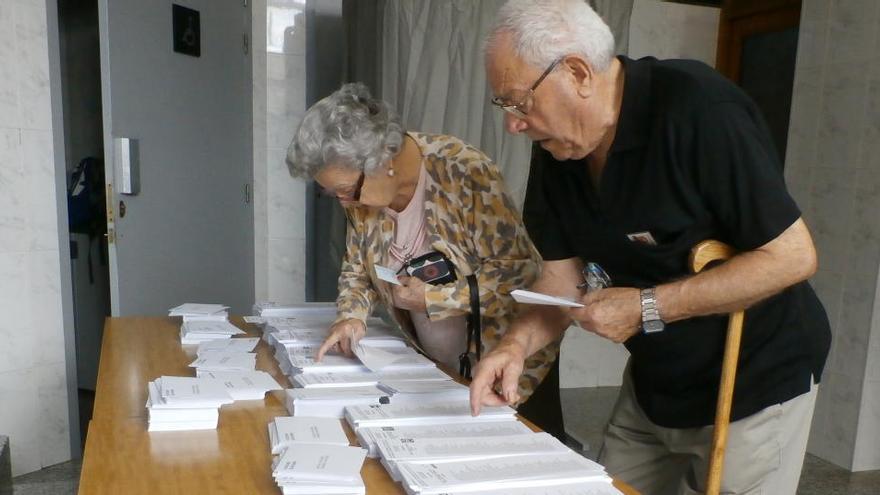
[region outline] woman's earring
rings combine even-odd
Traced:
[[[395,174],[393,167],[389,165],[389,167],[387,173],[387,174],[389,177],[393,177]]]

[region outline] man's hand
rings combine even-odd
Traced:
[[[470,385],[470,398],[471,410],[473,417],[479,415],[482,405],[497,406],[507,404],[515,404],[520,398],[518,391],[518,382],[522,373],[525,359],[524,350],[520,344],[515,341],[507,341],[502,343],[480,360],[475,368],[473,379]],[[494,390],[495,384],[500,380],[502,394],[500,395]]]
[[[641,327],[641,313],[640,290],[635,288],[608,288],[594,291],[584,295],[581,301],[586,307],[571,310],[570,315],[582,327],[616,343],[621,343],[637,333]]]
[[[426,311],[425,294],[426,284],[420,279],[416,277],[401,276],[397,279],[403,284],[399,286],[395,285],[391,288],[395,307],[413,311]]]
[[[316,361],[320,362],[326,352],[335,347],[339,347],[340,351],[347,356],[353,356],[352,347],[361,338],[366,334],[366,327],[364,322],[358,319],[347,319],[335,323],[330,329],[330,334],[318,350],[315,357]]]

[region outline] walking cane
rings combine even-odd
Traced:
[[[710,456],[705,495],[719,495],[730,416],[742,330],[744,311],[731,312],[729,319],[716,410],[715,426]],[[697,273],[704,269],[706,265],[714,261],[726,260],[734,256],[736,252],[731,246],[715,240],[705,240],[696,245],[691,251],[689,262],[692,272]]]

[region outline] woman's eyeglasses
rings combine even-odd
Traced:
[[[333,197],[341,201],[359,202],[365,179],[365,174],[362,170],[355,184],[355,185],[347,190],[330,190],[322,188],[321,193],[327,196]]]

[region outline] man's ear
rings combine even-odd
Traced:
[[[582,57],[576,55],[572,55],[566,57],[561,63],[563,69],[567,71],[574,83],[577,94],[583,98],[587,98],[591,96],[595,90],[594,86],[595,82],[595,72],[590,64]]]

